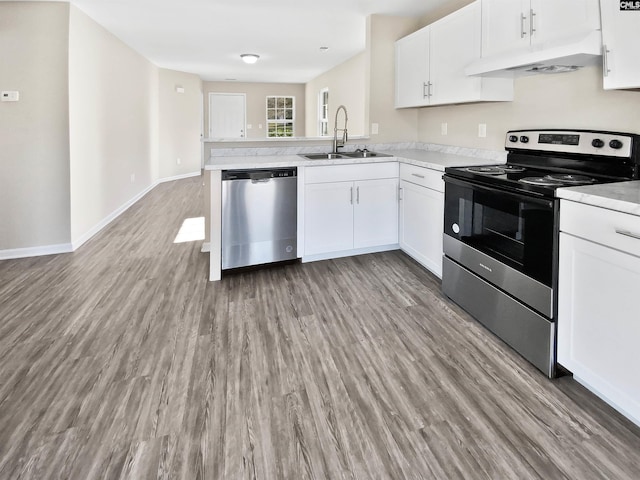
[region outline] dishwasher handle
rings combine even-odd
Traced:
[[[255,172],[252,172],[248,175],[252,183],[268,183],[273,177],[273,173],[271,172],[259,171]]]

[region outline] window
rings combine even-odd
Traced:
[[[291,96],[267,96],[267,103],[266,107],[267,119],[267,137],[294,137],[294,115],[295,109],[294,102],[295,98]]]
[[[328,88],[324,88],[319,92],[318,99],[318,136],[328,136],[328,130],[329,92]]]

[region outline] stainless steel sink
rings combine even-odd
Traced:
[[[358,152],[342,152],[337,154],[333,153],[314,154],[302,155],[306,158],[312,160],[336,159],[347,158],[358,158],[381,157],[390,157],[391,155],[367,151],[360,151]]]
[[[358,158],[381,157],[390,157],[391,155],[367,151],[362,151],[358,152],[345,152],[341,154],[349,158]]]
[[[336,159],[345,158],[345,154],[324,153],[322,154],[316,154],[302,155],[306,158],[312,160],[334,159]]]

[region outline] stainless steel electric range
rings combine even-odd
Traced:
[[[640,135],[599,131],[547,129],[508,131],[504,148],[508,151],[506,164],[493,166],[445,168],[444,258],[443,263],[442,288],[444,293],[548,376],[556,377],[556,340],[559,201],[554,192],[560,187],[640,179]]]

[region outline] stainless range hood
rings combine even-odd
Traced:
[[[572,39],[561,44],[535,46],[526,49],[488,57],[481,58],[468,65],[464,72],[468,75],[499,77],[512,77],[543,73],[559,73],[569,71],[574,71],[584,66],[598,64],[601,60],[602,41],[600,31],[592,31],[588,35]]]

